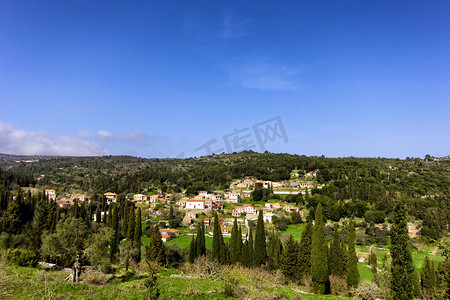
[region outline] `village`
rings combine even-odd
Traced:
[[[164,227],[169,227],[169,222],[165,218],[170,207],[178,214],[182,216],[182,220],[179,225],[183,228],[193,230],[203,221],[206,228],[212,228],[212,219],[214,212],[218,212],[220,216],[219,220],[224,236],[229,234],[235,217],[239,225],[248,226],[249,222],[255,222],[260,212],[262,212],[264,221],[272,223],[273,219],[279,217],[289,217],[290,213],[297,212],[303,220],[309,212],[304,206],[299,207],[294,203],[280,202],[273,199],[266,203],[259,201],[253,201],[252,193],[257,189],[270,189],[274,195],[288,195],[305,194],[313,188],[322,188],[316,180],[316,172],[306,172],[301,174],[295,169],[291,173],[291,179],[281,182],[276,182],[261,180],[249,176],[233,180],[228,190],[211,192],[205,191],[200,191],[193,197],[189,197],[184,193],[164,193],[158,190],[153,194],[138,193],[125,195],[126,199],[133,202],[147,212],[148,219],[156,219]],[[55,189],[44,189],[45,195],[50,199],[55,201],[60,208],[70,208],[76,205],[89,204],[93,198],[81,193],[66,193],[58,194]],[[180,230],[172,228],[161,228],[161,239],[166,242],[180,235]],[[104,200],[109,204],[116,202],[119,195],[113,192],[109,191],[103,194]],[[31,194],[38,194],[40,189],[30,189]],[[93,214],[94,222],[97,216]]]
[[[253,192],[257,189],[269,190],[274,195],[295,195],[299,194],[306,195],[314,188],[320,189],[324,186],[319,184],[316,179],[317,175],[316,171],[306,172],[292,170],[290,180],[278,182],[267,181],[248,176],[233,180],[227,190],[210,192],[202,190],[192,197],[188,197],[185,192],[179,193],[164,193],[158,189],[154,194],[139,193],[126,195],[125,198],[144,210],[148,220],[157,221],[160,226],[161,238],[163,242],[168,242],[181,236],[192,235],[202,220],[208,236],[212,235],[213,216],[216,211],[219,216],[218,220],[222,233],[225,237],[229,236],[234,220],[243,228],[244,239],[248,233],[250,223],[256,222],[258,215],[262,212],[264,222],[270,223],[279,218],[290,218],[294,211],[304,223],[310,211],[302,204],[291,203],[278,199],[271,199],[267,201],[254,201]],[[76,204],[81,205],[90,203],[90,198],[84,194],[66,194],[58,195],[54,189],[46,189],[45,194],[48,198],[55,201],[60,208],[71,208]],[[168,213],[171,208],[181,219],[176,228],[170,228]],[[103,198],[107,204],[116,202],[119,195],[113,192],[105,192]],[[409,234],[411,238],[416,236],[419,230],[415,223],[408,224]],[[39,193],[39,189],[30,189],[31,194]],[[384,224],[384,229],[390,230],[389,224]],[[379,229],[383,228],[383,224],[376,224]],[[361,253],[362,259],[366,259],[365,253]],[[97,217],[94,213],[93,217],[95,222]],[[106,212],[101,211],[101,218]]]

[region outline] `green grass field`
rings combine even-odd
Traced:
[[[67,273],[63,271],[48,271],[32,268],[15,267],[3,265],[0,269],[0,299],[25,299],[29,300],[38,299],[147,299],[146,279],[148,278],[148,273],[131,269],[132,273],[120,275],[100,285],[82,283],[74,284],[66,281]],[[180,271],[173,269],[164,269],[159,272],[157,284],[159,288],[160,299],[234,299],[246,295],[252,299],[266,299],[274,297],[285,299],[308,299],[326,299],[330,300],[349,299],[330,295],[317,295],[304,293],[301,286],[274,283],[272,276],[256,271],[241,272],[231,270],[222,274],[205,279],[180,276]]]

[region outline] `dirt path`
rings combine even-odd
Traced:
[[[431,253],[433,255],[435,255],[437,251],[439,248],[439,246],[442,242],[443,242],[444,238],[442,238],[440,242],[439,240],[439,245],[437,246],[435,247]]]

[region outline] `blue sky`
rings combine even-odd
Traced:
[[[450,153],[450,2],[446,1],[106,1],[11,1],[0,1],[0,153],[21,154],[94,155],[116,154],[146,157],[181,157],[206,155],[209,151],[200,147],[213,140],[212,150],[239,151],[247,147],[254,150],[328,156],[421,157],[427,154],[441,157]],[[253,126],[268,120],[275,120],[259,134],[273,133],[263,144],[258,144]]]

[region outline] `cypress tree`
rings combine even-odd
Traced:
[[[425,259],[422,269],[421,274],[421,282],[422,290],[423,294],[426,299],[431,299],[434,294],[437,283],[436,278],[436,272],[433,267],[429,260],[428,256],[426,256]]]
[[[2,232],[3,231],[14,234],[19,233],[21,230],[21,217],[20,206],[17,200],[11,199],[8,203],[6,212],[5,213],[3,217],[2,228]]]
[[[254,251],[254,257],[253,259],[255,268],[265,264],[266,263],[267,255],[266,245],[265,230],[263,218],[263,214],[262,210],[260,210],[257,223],[255,236]]]
[[[48,223],[48,219],[47,217],[49,212],[48,211],[47,199],[44,195],[40,194],[38,198],[37,204],[35,210],[33,222],[33,226],[29,236],[31,243],[31,250],[37,253],[40,251],[42,241],[41,238],[43,231],[48,230],[49,228]]]
[[[96,212],[96,222],[99,223],[101,222],[101,214],[100,209],[101,208],[97,207]]]
[[[252,227],[250,227],[248,239],[247,245],[248,249],[248,265],[249,267],[253,267],[254,265],[254,256],[253,235],[253,231]]]
[[[118,211],[116,205],[113,210],[112,221],[112,228],[114,232],[110,248],[110,262],[114,264],[117,260],[117,254],[119,251],[119,230]]]
[[[170,205],[169,215],[168,220],[169,218],[169,221],[173,219],[174,217],[173,207],[171,206]]]
[[[107,219],[107,223],[106,223],[108,227],[111,227],[112,221],[112,205],[109,205],[108,214],[109,217]]]
[[[127,241],[131,244],[133,244],[134,240],[134,233],[136,224],[135,223],[135,214],[134,207],[132,206],[130,206],[130,210],[128,216],[128,222]]]
[[[238,262],[240,253],[240,251],[238,243],[238,234],[239,232],[237,223],[237,219],[235,217],[233,226],[231,232],[231,236],[229,241],[230,261],[231,264]]]
[[[242,247],[240,259],[241,264],[246,267],[250,267],[249,256],[249,251],[248,242],[249,241],[245,240]]]
[[[123,209],[123,217],[121,221],[122,221],[122,234],[125,238],[127,236],[128,230],[128,211],[126,203],[125,202]]]
[[[280,239],[273,229],[272,232],[269,237],[268,250],[268,265],[269,269],[274,270],[278,269],[280,266],[280,262],[282,257],[283,249],[282,243],[281,243]],[[297,268],[298,270],[298,258],[294,259],[297,263],[296,269]]]
[[[376,282],[377,266],[377,259],[375,251],[373,247],[371,247],[370,252],[369,260],[369,264],[370,264],[373,277],[373,282]]]
[[[353,219],[350,218],[348,228],[348,241],[347,264],[347,284],[348,288],[357,286],[360,278],[359,272],[357,266],[358,258],[357,260],[355,241],[355,232],[354,223]]]
[[[238,253],[241,253],[242,251],[243,244],[242,237],[242,229],[240,225],[238,230],[237,245]],[[239,262],[239,257],[238,260]]]
[[[340,239],[339,230],[337,226],[335,226],[334,229],[334,236],[330,246],[330,258],[329,263],[330,271],[330,275],[343,276],[344,274],[344,270],[341,251],[341,246]]]
[[[189,250],[189,254],[188,261],[191,263],[193,263],[196,257],[196,244],[195,235],[192,235],[192,237]]]
[[[311,247],[313,227],[311,218],[309,220],[301,236],[300,247],[298,255],[299,256],[297,260],[298,266],[298,280],[301,281],[304,276],[311,274]]]
[[[298,262],[297,264],[299,246],[297,242],[293,238],[291,234],[284,248],[281,261],[280,266],[283,273],[286,277],[292,280],[296,279],[298,275]]]
[[[409,246],[409,239],[406,215],[406,210],[404,204],[401,202],[397,202],[394,209],[393,222],[391,233],[391,255],[392,259],[391,268],[391,290],[393,298],[402,300],[405,299],[413,299],[413,284],[414,266],[412,262],[412,258]]]
[[[216,261],[220,261],[220,245],[221,247],[220,238],[220,227],[219,225],[217,213],[215,213],[214,216],[213,233],[212,252],[212,258],[218,260]]]
[[[75,200],[74,203],[74,217],[75,219],[79,218],[79,213],[78,200]]]
[[[161,239],[161,234],[158,225],[155,225],[151,234],[150,239],[150,244],[148,248],[147,249],[147,259],[151,261],[153,261],[159,264],[160,265],[165,265],[166,263],[166,257],[165,248]]]
[[[341,250],[342,260],[344,272],[344,274],[347,274],[347,258],[348,254],[346,245],[344,240],[342,238],[341,241]]]
[[[141,209],[139,208],[138,207],[136,220],[135,222],[134,241],[135,254],[134,258],[135,262],[139,262],[141,259],[141,239],[142,233],[141,214]]]
[[[321,204],[319,203],[316,209],[315,216],[315,224],[313,230],[312,240],[311,247],[311,274],[315,293],[325,294],[327,281],[328,281],[328,248],[324,233],[324,223]]]
[[[204,221],[202,220],[197,229],[196,248],[195,257],[198,257],[206,254],[205,236],[204,227]]]
[[[223,264],[230,264],[229,252],[228,245],[224,243],[223,237],[221,231],[220,233],[220,240],[221,244],[220,249],[220,263]]]

